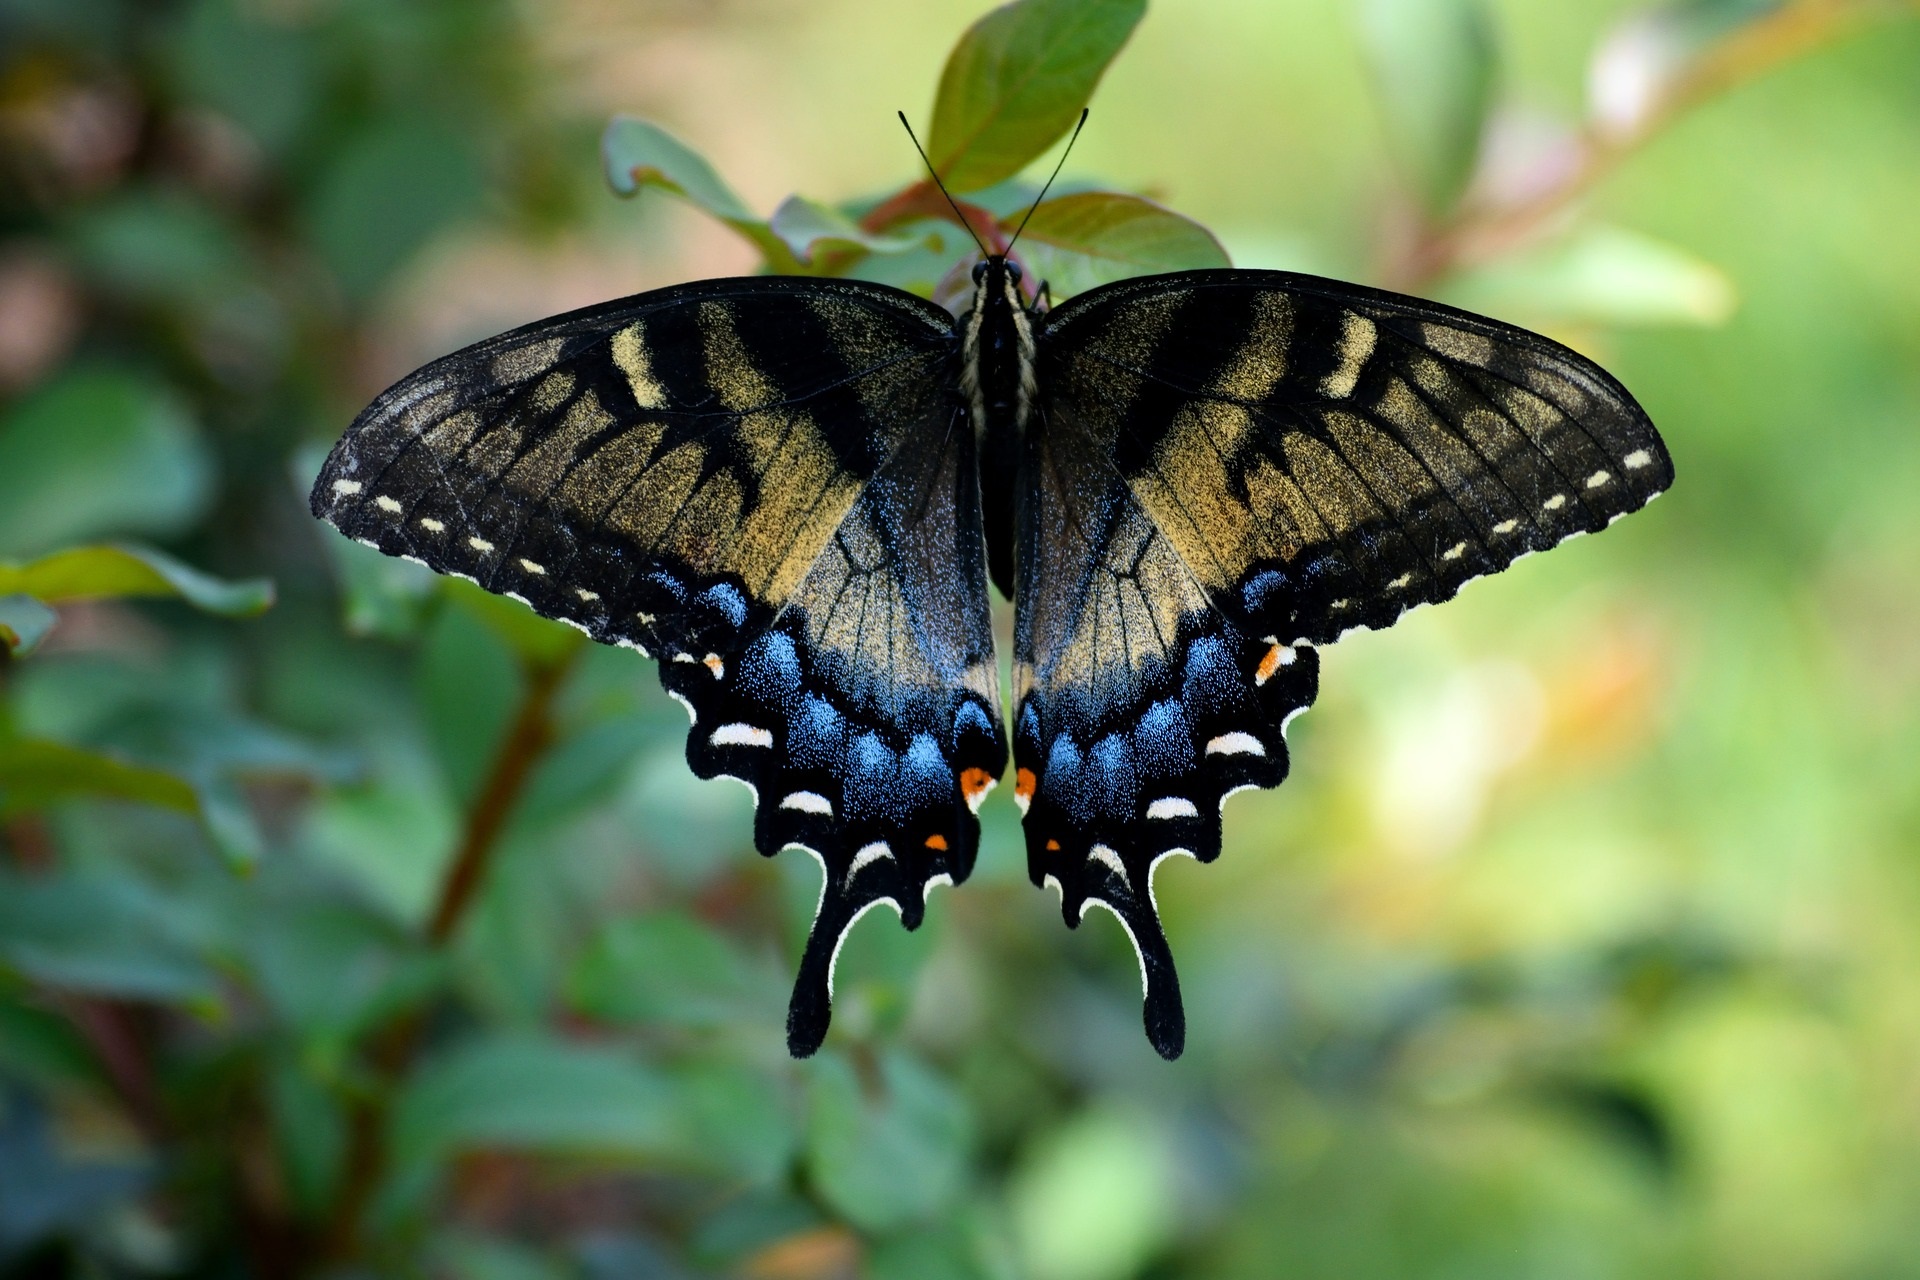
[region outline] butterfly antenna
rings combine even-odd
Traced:
[[[937,172],[914,133],[903,111],[898,111],[898,116],[909,137],[926,166],[933,181],[954,211],[961,225],[974,240],[983,257],[992,256],[973,228],[957,203],[946,189]]]
[[[1083,107],[1081,115],[1056,167],[1007,245],[1009,253],[1041,201],[1042,202],[1061,169],[1089,115],[1089,108]]]

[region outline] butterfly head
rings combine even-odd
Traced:
[[[1002,303],[1017,311],[1029,310],[1029,305],[1022,291],[1023,272],[1019,264],[1003,254],[990,254],[974,265],[971,275],[974,286],[974,310],[983,315],[998,309]]]

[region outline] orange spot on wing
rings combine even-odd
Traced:
[[[1263,685],[1282,666],[1282,651],[1280,646],[1276,644],[1270,648],[1259,663],[1255,673],[1256,684]]]
[[[959,784],[965,801],[971,809],[977,811],[979,804],[985,796],[996,784],[996,779],[985,770],[977,767],[970,767],[960,773]]]
[[[1022,799],[1030,799],[1037,787],[1037,779],[1032,770],[1025,768],[1019,768],[1016,775],[1015,795]]]
[[[1049,839],[1046,843],[1046,849],[1050,852],[1058,852],[1061,848],[1060,842],[1056,839]]]
[[[928,837],[925,842],[925,847],[939,851],[946,851],[949,847],[946,838],[942,835],[937,833]]]

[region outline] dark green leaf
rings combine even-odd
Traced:
[[[160,898],[130,876],[89,875],[27,880],[0,872],[0,962],[40,982],[67,989],[141,999],[200,1002],[212,999],[217,989],[216,975],[193,951],[170,914],[175,904]]]
[[[570,1001],[584,1014],[609,1022],[713,1028],[778,1011],[779,996],[749,968],[724,936],[683,914],[664,914],[611,921],[586,945],[569,978]]]
[[[541,617],[524,604],[489,592],[467,581],[452,578],[443,580],[448,597],[464,611],[483,623],[523,661],[536,665],[551,665],[559,662],[588,642],[581,633],[562,623]]]
[[[321,175],[307,213],[314,242],[351,299],[363,301],[440,230],[471,214],[482,204],[483,186],[479,162],[468,139],[450,128],[417,120],[383,121],[349,142]]]
[[[205,205],[178,194],[162,195],[139,189],[88,210],[74,221],[68,235],[78,267],[99,287],[117,296],[158,303],[203,300],[235,285],[248,265],[230,228]]]
[[[34,597],[24,594],[0,594],[0,648],[6,655],[23,656],[32,652],[57,621],[57,615]],[[4,569],[0,567],[0,578],[4,578]]]
[[[274,602],[274,585],[264,578],[232,582],[213,577],[151,548],[121,544],[73,548],[53,553],[25,565],[0,562],[0,594],[26,594],[51,604],[116,597],[178,597],[206,611],[226,616],[246,616],[261,613]]]
[[[416,694],[442,773],[462,805],[472,803],[510,727],[526,681],[511,647],[496,630],[468,609],[446,609],[435,617],[417,654]],[[502,610],[524,611],[523,607],[501,598]],[[474,589],[483,601],[497,598],[488,597]]]
[[[578,1271],[543,1252],[527,1245],[506,1240],[485,1238],[463,1232],[442,1232],[430,1250],[434,1265],[430,1274],[456,1280],[578,1280]]]
[[[1497,51],[1493,23],[1480,0],[1359,0],[1360,30],[1382,104],[1391,150],[1409,186],[1430,214],[1441,215],[1453,207],[1469,182],[1478,159],[1497,74]]]
[[[962,1224],[946,1223],[933,1228],[915,1231],[876,1242],[867,1259],[863,1274],[866,1280],[982,1280],[994,1273],[981,1265],[978,1248]]]
[[[0,422],[0,555],[30,555],[104,534],[174,532],[187,526],[201,512],[211,488],[211,462],[191,418],[166,387],[130,373],[104,368],[71,372],[12,408]]]
[[[82,796],[131,801],[198,815],[200,802],[190,783],[172,773],[126,763],[112,758],[54,742],[20,739],[0,743],[0,813],[42,808],[57,801]]]
[[[619,1050],[582,1045],[541,1036],[512,1036],[473,1041],[421,1067],[399,1100],[394,1119],[394,1143],[403,1160],[423,1161],[466,1149],[505,1149],[547,1153],[588,1153],[651,1160],[679,1154],[683,1147],[672,1085]]]
[[[304,1214],[317,1217],[329,1203],[343,1165],[347,1145],[344,1118],[334,1099],[302,1064],[281,1060],[266,1064],[266,1099],[274,1132],[275,1145],[294,1202]]]
[[[1057,299],[1112,281],[1147,274],[1232,265],[1218,241],[1204,227],[1147,199],[1109,192],[1087,192],[1053,198],[1035,207],[1016,250],[1026,260],[1032,280],[1046,281]],[[1010,234],[1025,214],[1009,216],[1003,223]]]
[[[61,1150],[56,1128],[38,1099],[8,1087],[0,1092],[0,1260],[12,1261],[37,1244],[80,1231],[112,1210],[116,1203],[130,1199],[153,1180],[153,1171],[144,1165],[76,1159]]]
[[[951,191],[972,192],[1015,175],[1064,133],[1086,105],[1106,67],[1123,46],[1146,9],[1145,0],[1017,0],[991,12],[970,27],[950,53],[940,81],[927,142],[929,158]]]
[[[249,972],[279,1020],[303,1037],[339,1038],[379,1020],[423,994],[438,978],[442,964],[422,950],[409,933],[384,916],[304,883],[298,893],[281,893],[279,901],[260,905],[256,928],[244,938]]]
[[[174,46],[175,77],[182,92],[233,119],[270,150],[280,151],[292,142],[313,106],[317,87],[319,45],[274,12],[228,0],[200,0],[182,26]]]
[[[686,1127],[689,1153],[697,1162],[754,1186],[772,1186],[787,1173],[798,1146],[798,1127],[784,1091],[765,1074],[719,1058],[690,1064],[677,1073],[678,1108]]]
[[[845,1059],[832,1053],[815,1058],[812,1069],[808,1164],[819,1194],[850,1222],[869,1231],[881,1231],[929,1218],[951,1203],[965,1187],[972,1127],[965,1104],[946,1083],[912,1058],[890,1051],[877,1058],[877,1079],[863,1081]]]

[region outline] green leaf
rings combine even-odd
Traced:
[[[200,811],[199,799],[191,783],[171,773],[135,765],[55,742],[20,739],[0,742],[0,814],[43,808],[55,802],[77,796],[130,801],[197,815]]]
[[[94,368],[72,372],[25,399],[0,418],[0,555],[30,555],[101,535],[122,533],[165,534],[185,528],[200,514],[211,491],[212,463],[191,417],[166,386],[123,371]]]
[[[431,988],[444,968],[440,958],[424,952],[412,933],[385,916],[311,883],[302,883],[297,892],[281,894],[255,914],[259,926],[244,938],[250,976],[281,1023],[304,1036],[340,1039],[403,1008]]]
[[[853,220],[840,211],[796,194],[788,197],[775,211],[767,225],[802,265],[814,265],[817,253],[852,250],[883,254],[897,254],[921,247],[927,239],[900,235],[878,235],[866,232]]]
[[[578,1280],[580,1271],[523,1243],[482,1237],[459,1231],[445,1231],[440,1234],[428,1251],[433,1263],[430,1274],[453,1280]]]
[[[56,552],[24,565],[0,562],[0,595],[25,594],[51,604],[116,597],[177,597],[210,613],[226,616],[251,616],[270,608],[276,595],[271,580],[255,579],[232,582],[213,577],[158,551],[134,545],[120,544],[72,548]]]
[[[545,1153],[586,1153],[650,1160],[677,1156],[683,1148],[673,1086],[621,1051],[529,1035],[475,1040],[421,1067],[397,1103],[394,1120],[394,1145],[402,1162],[426,1161],[468,1149],[504,1149]]]
[[[982,1266],[979,1244],[966,1229],[971,1223],[945,1223],[875,1242],[868,1256],[863,1273],[866,1280],[985,1280],[999,1271]]]
[[[1681,248],[1622,228],[1598,226],[1583,230],[1568,241],[1481,268],[1457,280],[1448,291],[1448,300],[1471,309],[1548,325],[1591,324],[1621,327],[1683,326],[1718,327],[1731,318],[1738,304],[1736,286],[1720,269]]]
[[[608,922],[587,944],[569,976],[568,993],[573,1006],[593,1018],[616,1023],[714,1028],[779,1009],[779,993],[758,980],[725,936],[682,914],[667,913]]]
[[[117,297],[162,304],[207,300],[240,282],[248,266],[235,231],[206,204],[180,193],[166,193],[137,188],[87,209],[73,220],[67,233],[77,265],[96,286]]]
[[[484,624],[525,662],[542,666],[556,664],[587,643],[586,637],[565,624],[544,618],[522,603],[489,592],[464,579],[445,579],[443,588],[452,602]]]
[[[686,199],[718,219],[731,223],[756,221],[749,209],[702,156],[655,124],[630,116],[615,116],[602,134],[601,148],[606,177],[617,194],[631,196],[652,184]]]
[[[1018,244],[1018,254],[1026,260],[1030,280],[1046,282],[1057,299],[1103,284],[1138,275],[1232,265],[1225,251],[1206,227],[1141,197],[1105,192],[1086,192],[1057,197],[1035,207]],[[1002,220],[1010,234],[1025,213]]]
[[[194,5],[173,42],[173,79],[179,92],[237,122],[270,151],[283,151],[293,142],[312,113],[322,87],[323,42],[311,38],[292,23],[233,0],[206,0]]]
[[[929,1218],[951,1203],[965,1188],[971,1141],[971,1121],[964,1102],[946,1083],[912,1058],[890,1050],[878,1057],[874,1079],[863,1082],[843,1057],[826,1053],[813,1060],[808,1166],[821,1197],[852,1224],[869,1231],[881,1231]]]
[[[0,872],[0,962],[40,982],[67,989],[141,999],[200,1002],[212,999],[217,989],[217,976],[173,930],[172,905],[129,875],[73,875],[29,880]]]
[[[703,1166],[713,1168],[754,1186],[772,1187],[787,1173],[798,1144],[798,1128],[784,1091],[761,1072],[718,1058],[690,1064],[678,1073],[678,1110],[686,1126],[689,1152]]]
[[[927,142],[928,156],[951,192],[974,192],[1016,174],[1064,133],[1086,105],[1106,67],[1117,54],[1146,10],[1145,0],[1017,0],[992,11],[969,28],[951,52],[942,73]]]
[[[1149,1116],[1129,1111],[1099,1110],[1081,1113],[1036,1145],[1015,1175],[1011,1196],[1016,1232],[1032,1280],[1120,1280],[1135,1275],[1171,1240],[1178,1226],[1177,1171],[1170,1142]]]
[[[57,621],[57,615],[38,600],[27,594],[0,594],[0,650],[5,652],[1,655],[24,656],[32,652]]]
[[[307,210],[307,222],[316,247],[351,299],[365,301],[438,232],[481,208],[485,191],[480,162],[470,141],[457,130],[418,119],[380,117],[381,122],[350,139],[321,173]]]
[[[1498,57],[1493,24],[1481,0],[1358,0],[1359,29],[1384,113],[1390,148],[1406,182],[1431,216],[1443,215],[1456,204],[1474,172],[1494,94]]]
[[[650,185],[682,197],[739,232],[760,250],[773,270],[790,274],[802,270],[802,264],[767,223],[757,218],[703,157],[657,125],[631,116],[615,116],[602,134],[601,151],[605,176],[617,194],[631,197]]]

